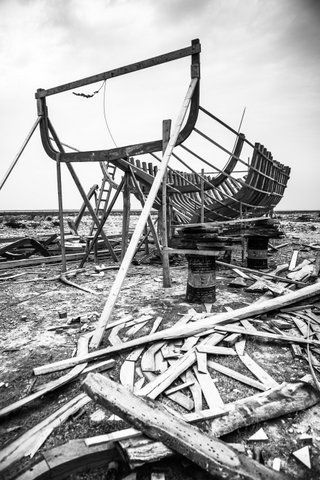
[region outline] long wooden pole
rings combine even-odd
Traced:
[[[0,184],[0,190],[1,190],[9,177],[12,171],[17,163],[23,152],[33,134],[39,123],[41,118],[39,115],[36,120],[26,138],[21,147],[19,151],[15,157],[9,168],[5,174]]]
[[[63,201],[62,182],[61,171],[60,154],[57,154],[56,164],[57,178],[58,205],[59,209],[59,219],[60,233],[61,255],[61,266],[62,272],[66,272],[67,267],[66,266],[66,259],[65,236],[64,230],[63,207]]]
[[[163,253],[162,251],[163,274],[163,288],[170,288],[171,286],[170,272],[169,259],[169,255],[165,249],[168,247],[168,240],[167,207],[167,171],[166,171],[163,178],[162,187],[162,226],[161,224],[162,233]],[[163,156],[165,153],[165,151],[170,138],[171,120],[164,120],[163,123],[162,135],[163,141]]]
[[[198,80],[197,78],[193,78],[191,82],[186,95],[180,112],[175,125],[172,135],[168,144],[159,169],[152,185],[144,207],[137,223],[125,256],[122,262],[116,278],[109,295],[96,329],[93,335],[90,346],[97,349],[101,341],[104,333],[105,327],[109,320],[118,297],[119,293],[136,250],[136,247],[143,232],[146,223],[160,187],[168,165],[173,149],[175,145],[190,103],[194,91]]]

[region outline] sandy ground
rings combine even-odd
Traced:
[[[104,305],[117,272],[111,271],[96,275],[94,264],[89,262],[85,271],[76,277],[76,282],[95,291],[97,295],[86,293],[62,284],[57,280],[44,280],[59,274],[59,265],[48,265],[10,270],[12,274],[28,272],[22,276],[0,284],[0,408],[24,396],[33,382],[32,368],[71,356],[81,333],[91,331]],[[252,454],[253,445],[246,440],[262,425],[270,441],[255,445],[261,447],[264,460],[268,466],[276,456],[282,459],[284,471],[292,478],[317,480],[320,475],[320,407],[316,406],[309,410],[241,430],[227,436],[226,441],[244,443],[248,455]],[[187,262],[182,258],[171,269],[172,287],[166,290],[162,286],[162,270],[160,265],[149,265],[131,266],[113,315],[115,320],[129,314],[136,318],[146,313],[153,318],[135,336],[140,336],[149,333],[154,317],[163,316],[161,329],[172,325],[192,306],[199,312],[204,311],[204,305],[188,305],[185,300],[187,273]],[[4,446],[32,427],[81,391],[81,378],[77,381],[36,401],[0,423],[0,447]],[[315,251],[308,248],[304,244],[320,244],[320,217],[315,214],[309,219],[296,215],[282,217],[282,227],[287,237],[272,242],[278,244],[288,241],[289,245],[268,257],[270,268],[289,261],[294,249],[299,249],[299,260],[315,258]],[[268,372],[279,382],[297,380],[310,371],[307,362],[293,357],[289,346],[250,340],[245,350]],[[91,402],[85,409],[82,415],[71,419],[55,430],[35,456],[41,456],[41,452],[70,440],[105,433],[126,427],[123,421],[114,421],[109,411],[103,420],[94,423],[90,415],[99,408]],[[258,299],[260,295],[229,287],[229,282],[235,275],[229,270],[220,269],[217,274],[217,301],[212,308],[213,313],[223,311],[225,306],[236,308],[247,305]],[[58,231],[57,218],[17,219],[23,223],[22,228],[13,228],[5,224],[11,219],[2,219],[1,238],[47,235]],[[212,376],[218,380],[216,384],[225,403],[254,394],[255,390],[213,371]],[[188,463],[180,458],[179,462],[167,462],[157,467],[166,473],[166,480],[176,478],[207,478],[204,474],[196,469],[191,470]],[[313,433],[311,452],[312,469],[309,470],[292,457],[291,453],[304,445],[299,438],[300,433]],[[67,311],[68,318],[80,316],[82,321],[67,329],[49,331],[49,327],[63,325],[67,320],[59,318],[59,311]],[[244,374],[252,376],[237,358],[231,357],[218,361]],[[102,469],[81,474],[73,475],[74,479],[96,479],[105,478]],[[115,355],[116,366],[107,373],[115,380],[119,380],[119,369],[126,355]],[[112,217],[108,225],[108,234],[120,232],[121,217]],[[140,468],[137,478],[150,478],[150,472],[157,468],[153,465]],[[7,473],[5,479],[14,478],[17,471],[29,462],[25,459]],[[60,375],[54,374],[37,378],[37,384],[44,383]],[[128,337],[124,328],[118,332],[121,339],[125,341]],[[87,219],[81,233],[85,234],[88,224]],[[234,261],[240,261],[240,254],[235,254]],[[108,346],[107,335],[103,345]],[[205,422],[200,428],[207,429]]]

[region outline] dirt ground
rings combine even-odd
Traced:
[[[0,271],[0,276],[6,273],[28,273],[12,280],[0,281],[0,408],[10,404],[27,394],[35,386],[32,368],[71,356],[81,333],[93,330],[116,275],[116,271],[97,273],[91,260],[83,273],[78,274],[74,281],[95,291],[96,295],[79,291],[52,278],[60,273],[60,265],[45,265]],[[242,429],[226,436],[224,440],[243,444],[248,455],[252,456],[253,446],[260,447],[265,464],[271,467],[273,458],[279,457],[282,462],[282,470],[291,478],[317,480],[320,476],[320,406],[316,406],[302,412]],[[164,317],[160,329],[171,326],[192,307],[198,312],[204,312],[204,305],[191,305],[185,302],[187,275],[187,262],[181,257],[171,268],[172,287],[166,290],[162,286],[162,269],[160,264],[131,265],[113,315],[113,320],[131,315],[134,319],[145,314],[153,317],[133,338],[147,334],[156,316]],[[271,240],[274,245],[289,242],[287,246],[269,255],[269,267],[273,268],[289,261],[294,249],[299,250],[299,260],[315,258],[315,251],[304,245],[320,244],[320,217],[318,213],[304,214],[279,215],[286,238]],[[4,447],[80,392],[83,375],[78,380],[35,401],[15,414],[0,422],[0,448]],[[247,340],[246,351],[278,382],[297,380],[310,371],[306,360],[294,358],[290,346],[256,340]],[[69,440],[102,434],[128,427],[125,423],[114,419],[110,412],[105,412],[105,417],[97,422],[92,415],[100,407],[91,402],[84,408],[82,413],[68,420],[54,431],[34,457],[41,458],[41,452],[62,444]],[[1,232],[0,239],[27,236],[36,238],[41,236],[59,232],[57,217],[15,218],[21,227],[10,227],[10,219],[2,217],[0,221]],[[228,286],[235,275],[232,271],[220,268],[217,273],[217,300],[212,309],[213,313],[224,311],[225,306],[236,308],[250,304],[261,296]],[[137,472],[137,479],[150,479],[150,472],[163,471],[168,479],[210,478],[178,456],[179,460],[141,467]],[[255,390],[212,370],[211,375],[217,379],[217,387],[225,403],[255,394]],[[312,469],[307,469],[292,456],[292,452],[306,445],[299,437],[303,433],[312,433],[313,441],[310,449]],[[219,358],[219,362],[253,378],[240,361],[235,357]],[[105,468],[72,475],[72,479],[106,479]],[[119,369],[127,354],[117,354],[115,367],[105,374],[119,381]],[[269,441],[252,443],[246,440],[262,426],[268,437]],[[110,235],[121,231],[121,217],[115,215],[109,222],[107,231]],[[4,479],[13,479],[21,469],[31,462],[27,458],[6,472]],[[80,321],[66,329],[57,328],[66,323],[66,318],[59,318],[59,313],[67,311],[67,318],[80,316]],[[37,376],[36,385],[57,378],[59,374]],[[124,328],[118,332],[121,340],[129,339]],[[235,263],[240,262],[240,254],[236,253],[232,258]],[[80,233],[85,234],[88,224],[87,218]],[[110,260],[103,260],[104,265],[114,265]],[[72,262],[67,268],[75,268],[78,263]],[[107,334],[102,346],[108,346]],[[206,430],[206,421],[199,426]],[[55,326],[55,330],[48,329]]]

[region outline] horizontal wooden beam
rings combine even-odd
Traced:
[[[94,75],[45,90],[43,89],[38,89],[35,95],[37,99],[64,92],[87,85],[126,74],[172,61],[188,56],[200,53],[201,49],[201,45],[198,40],[197,43],[193,43],[190,47],[188,47],[157,56],[141,61]]]

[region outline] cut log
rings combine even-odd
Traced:
[[[149,400],[134,396],[120,385],[101,375],[90,373],[84,383],[85,390],[92,398],[122,417],[134,426],[140,429],[150,437],[162,440],[166,444],[214,476],[223,476],[231,480],[242,476],[243,479],[270,480],[285,478],[284,476],[263,466],[241,454],[221,441],[205,434],[195,427],[188,424]]]
[[[312,381],[310,374],[300,381],[295,383],[284,383],[274,388],[237,401],[223,406],[228,411],[228,415],[222,418],[215,419],[211,423],[211,431],[214,436],[218,437],[223,436],[244,427],[256,424],[271,419],[284,416],[288,414],[309,408],[319,402],[319,394],[310,382]],[[120,444],[130,465],[137,463],[151,463],[174,455],[174,452],[160,442],[147,439],[142,444],[134,439],[126,444]]]
[[[92,352],[80,358],[70,358],[42,366],[34,369],[34,374],[39,375],[69,368],[79,364],[98,359],[102,356],[106,356],[121,351],[146,344],[167,339],[180,338],[184,338],[191,335],[200,334],[204,335],[215,325],[224,324],[232,322],[273,311],[315,296],[320,295],[320,282],[281,296],[232,311],[220,313],[197,321],[192,324],[181,327],[172,327],[153,334],[144,336],[124,343],[114,347],[109,347]],[[232,332],[234,333],[243,333],[242,332]],[[246,332],[247,335],[252,332]]]

